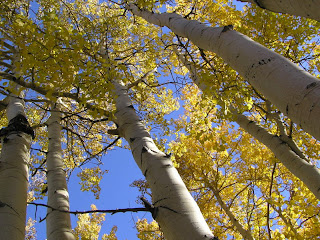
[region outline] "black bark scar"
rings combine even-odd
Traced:
[[[306,89],[312,88],[316,86],[317,84],[318,83],[314,82],[309,84],[306,86]]]
[[[33,137],[31,138],[34,139],[35,137],[34,131],[33,130],[29,123],[24,115],[20,114],[17,115],[17,116],[11,119],[7,127],[1,129],[0,132],[0,137],[5,137],[12,133],[13,132],[23,132]]]
[[[228,26],[224,26],[222,32],[225,32],[229,30],[233,30],[233,25],[226,25]]]
[[[254,1],[260,8],[265,9],[267,9],[263,6],[262,2],[261,4],[259,0],[254,0]]]

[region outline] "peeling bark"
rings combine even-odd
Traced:
[[[25,231],[27,196],[28,182],[28,166],[30,154],[30,149],[32,138],[31,134],[26,133],[23,128],[19,128],[20,125],[29,127],[24,129],[31,129],[25,117],[24,108],[24,102],[19,98],[11,96],[7,108],[7,117],[9,121],[8,127],[2,130],[2,148],[0,162],[0,239],[7,240],[24,240]]]
[[[200,48],[217,54],[243,77],[248,80],[251,85],[260,92],[271,102],[285,114],[294,122],[317,139],[320,140],[320,126],[318,122],[320,118],[320,81],[315,77],[300,68],[289,60],[252,40],[246,36],[234,30],[223,31],[225,27],[209,27],[195,20],[188,20],[175,13],[166,13],[158,14],[139,9],[135,4],[129,4],[128,8],[135,15],[142,17],[150,23],[160,26],[166,26],[172,30],[177,35],[187,38]]]
[[[62,159],[61,138],[61,126],[60,122],[61,118],[61,114],[59,111],[59,107],[55,106],[51,111],[51,115],[47,122],[48,126],[48,132],[49,144],[47,158],[47,172],[48,194],[48,206],[61,210],[66,211],[70,211],[69,204],[69,197],[66,180],[66,176]],[[74,240],[75,238],[72,232],[70,217],[70,214],[65,212],[55,211],[49,208],[48,207],[46,220],[47,226],[47,240]]]
[[[130,146],[134,159],[144,175],[151,189],[153,202],[152,214],[154,218],[159,224],[163,232],[166,239],[171,240],[193,240],[216,239],[206,223],[196,203],[188,191],[181,178],[171,161],[169,156],[159,150],[154,143],[150,135],[137,115],[127,94],[127,90],[121,85],[115,82],[115,91],[117,96],[116,101],[116,111],[115,115],[118,126],[119,135],[126,139]]]

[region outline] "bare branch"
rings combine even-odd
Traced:
[[[49,91],[43,87],[39,86],[37,86],[33,83],[29,83],[24,81],[21,77],[17,78],[15,77],[11,74],[1,71],[0,76],[4,76],[3,77],[16,83],[23,87],[31,89],[43,95],[46,95]],[[73,93],[56,91],[55,90],[52,92],[52,96],[59,97],[64,97],[72,99],[79,103],[81,103],[81,99],[78,95],[77,93]],[[110,112],[92,104],[86,103],[85,106],[88,109],[92,110],[96,110],[99,112],[103,113],[104,115],[109,117],[110,121],[112,121],[111,116],[112,118],[112,114]]]
[[[271,233],[270,222],[270,204],[271,203],[267,202],[267,227],[269,239],[272,239]],[[276,164],[278,163],[275,162],[272,170],[270,186],[269,191],[269,197],[271,198],[273,183],[274,175],[276,167]]]
[[[96,210],[78,211],[69,211],[55,208],[45,204],[40,203],[28,202],[26,203],[28,204],[38,206],[40,206],[48,208],[54,211],[56,211],[73,214],[75,215],[93,213],[111,213],[112,215],[117,213],[136,212],[150,212],[150,210],[146,208],[126,208],[120,209],[102,210]]]
[[[7,63],[3,61],[0,61],[0,65],[1,65],[9,69],[13,69],[14,67],[10,64]]]
[[[134,82],[128,85],[127,84],[127,89],[129,89],[133,87],[138,85],[140,82],[144,82],[144,81],[148,75],[156,71],[156,68],[153,69],[144,74],[141,78]]]
[[[11,45],[6,42],[2,39],[0,39],[0,44],[1,44],[12,51],[12,53],[15,53],[16,51],[16,49]]]

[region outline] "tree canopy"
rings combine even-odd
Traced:
[[[29,171],[28,203],[48,206],[48,212],[57,210],[53,205],[43,201],[50,195],[49,172],[54,170],[48,161],[51,150],[50,119],[59,111],[59,127],[51,133],[61,132],[61,160],[53,165],[62,169],[66,180],[76,171],[82,191],[89,191],[97,200],[103,187],[100,182],[109,170],[102,160],[110,150],[130,151],[146,179],[138,179],[131,184],[142,193],[137,198],[142,208],[122,211],[149,211],[156,221],[150,222],[142,218],[136,223],[137,237],[142,240],[172,238],[171,228],[179,233],[180,217],[170,223],[171,215],[189,216],[186,212],[189,207],[196,216],[201,215],[192,201],[185,206],[183,201],[185,189],[189,191],[200,209],[204,220],[197,223],[202,226],[207,224],[213,234],[202,239],[245,239],[315,239],[319,237],[319,212],[320,186],[319,155],[320,149],[318,120],[319,98],[318,94],[320,63],[319,16],[306,6],[303,12],[275,13],[282,12],[256,1],[244,5],[232,0],[201,1],[181,0],[118,1],[78,0],[69,1],[41,0],[3,0],[0,4],[0,94],[1,126],[10,124],[5,112],[12,95],[25,103],[25,114],[35,134],[28,163]],[[78,216],[78,221],[72,232],[76,239],[117,239],[117,226],[107,233],[100,230],[106,214],[117,213],[117,209],[99,212],[93,204],[91,210]],[[26,239],[36,239],[34,220],[28,219],[26,226]],[[162,194],[173,197],[175,204],[171,205]],[[7,136],[2,132],[2,152]],[[0,210],[8,205],[0,200]],[[61,210],[68,212],[68,204]]]

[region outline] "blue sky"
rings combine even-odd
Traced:
[[[137,204],[136,201],[139,194],[136,188],[128,186],[135,180],[143,178],[140,170],[135,163],[130,150],[118,149],[111,151],[103,158],[104,168],[108,169],[109,171],[104,177],[101,183],[102,190],[101,191],[100,199],[97,201],[91,193],[80,191],[80,186],[78,183],[78,178],[74,172],[71,178],[68,185],[70,193],[70,204],[72,212],[76,210],[81,211],[90,210],[90,205],[95,204],[98,209],[109,209],[143,207],[143,206]],[[135,221],[139,218],[146,218],[151,220],[151,214],[144,212],[140,213],[119,213],[112,215],[107,213],[105,222],[103,225],[100,236],[104,233],[109,233],[111,229],[114,225],[118,226],[118,230],[117,235],[119,239],[138,239],[136,236],[136,231],[134,227]],[[37,230],[37,239],[41,240],[46,238],[46,231],[45,233],[46,224],[45,221],[36,224]],[[44,207],[38,207],[37,216],[37,222],[41,218],[45,218],[46,210]],[[28,216],[34,218],[35,210],[34,206],[28,205]],[[72,226],[75,227],[77,219],[74,215],[71,215],[72,221]]]
[[[102,180],[100,185],[102,189],[101,192],[100,199],[96,200],[92,193],[84,192],[80,191],[79,179],[74,172],[69,182],[70,204],[72,211],[81,211],[90,210],[90,205],[95,204],[98,209],[104,210],[109,209],[143,207],[142,205],[136,203],[137,198],[140,194],[137,189],[129,186],[134,180],[145,179],[135,162],[130,151],[125,149],[116,148],[103,157],[102,161],[104,164],[103,169],[108,169],[109,171]],[[137,233],[134,226],[137,219],[146,218],[150,221],[152,220],[151,214],[144,212],[139,213],[128,213],[106,214],[106,220],[103,225],[100,234],[101,237],[104,233],[109,233],[111,229],[115,224],[118,227],[117,236],[119,240],[127,239],[132,240],[138,239],[136,235]],[[42,207],[38,207],[36,214],[37,239],[40,240],[46,239],[46,225],[45,221],[39,223],[40,218],[44,218],[46,214],[46,208]],[[29,205],[28,208],[27,218],[31,217],[35,219],[35,206]],[[71,214],[72,220],[72,227],[76,226],[77,217]],[[240,9],[244,4],[237,1],[233,1]],[[46,199],[44,199],[44,203],[46,203]]]

